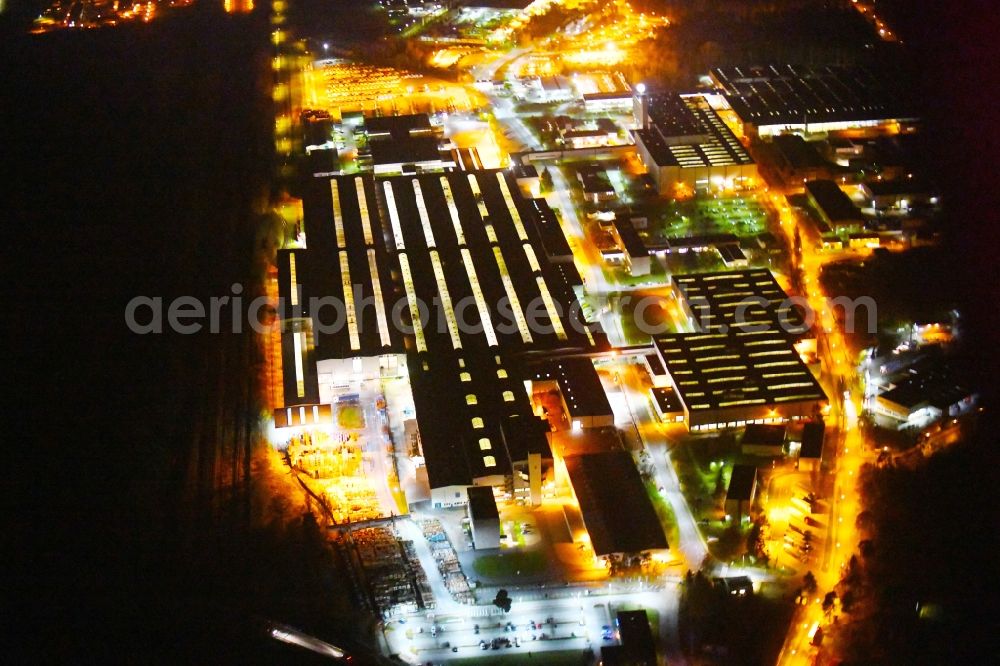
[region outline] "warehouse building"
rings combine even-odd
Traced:
[[[477,486],[468,489],[468,513],[474,548],[477,550],[495,548],[500,548],[500,517],[492,488],[485,486]]]
[[[760,67],[733,66],[713,69],[710,74],[713,83],[722,90],[726,105],[736,113],[742,123],[744,135],[765,137],[785,133],[823,133],[846,130],[869,130],[875,133],[891,133],[910,132],[915,126],[917,119],[905,102],[906,97],[890,80],[876,75],[872,70],[861,66],[831,66],[773,65]]]
[[[658,192],[662,194],[670,193],[680,186],[695,191],[707,192],[712,189],[740,189],[752,187],[758,180],[757,166],[744,147],[702,96],[671,93],[648,94],[642,91],[635,97],[635,112],[637,128],[633,133],[638,155],[647,169]]]
[[[666,550],[668,545],[660,522],[630,454],[625,451],[619,451],[570,456],[564,459],[572,489],[595,554],[600,557],[618,557]]]
[[[696,431],[743,427],[752,423],[781,423],[809,418],[821,411],[827,400],[823,391],[786,336],[773,328],[769,330],[734,330],[724,333],[684,333],[659,336],[654,339],[654,344],[671,378],[671,382],[683,406],[685,422],[691,430]]]
[[[831,231],[838,234],[857,232],[864,230],[864,218],[861,212],[835,182],[830,180],[815,180],[805,182],[805,192],[809,202],[827,228],[820,231]]]
[[[712,332],[725,332],[740,327],[764,327],[777,329],[796,339],[809,334],[800,307],[790,300],[768,269],[749,269],[745,270],[677,275],[673,276],[674,286],[680,295],[680,303],[691,324],[699,331]]]
[[[558,388],[563,404],[563,411],[569,418],[571,429],[577,431],[587,428],[599,428],[614,425],[614,415],[608,399],[592,361],[588,358],[568,357],[531,365],[529,376],[532,384],[532,392],[543,391],[546,383],[552,383]]]

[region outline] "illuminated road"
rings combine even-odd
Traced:
[[[825,485],[832,490],[829,496],[830,511],[821,550],[816,559],[818,566],[810,567],[817,581],[818,591],[807,605],[796,611],[777,664],[810,664],[817,650],[810,643],[817,628],[826,623],[820,601],[839,581],[846,562],[856,550],[858,537],[854,522],[861,509],[856,483],[861,465],[866,462],[866,448],[857,425],[857,416],[861,410],[860,396],[844,389],[855,384],[856,367],[828,300],[820,287],[819,276],[822,265],[834,257],[820,251],[815,235],[804,223],[800,226],[802,285],[810,306],[815,313],[818,333],[818,351],[824,366],[823,386],[831,400],[831,409],[827,420],[837,426],[833,436],[828,438],[825,455],[834,456],[830,481]],[[785,200],[778,195],[772,195],[772,201],[778,209],[782,227],[791,242],[797,222]]]

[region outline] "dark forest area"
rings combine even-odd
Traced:
[[[286,622],[330,636],[335,617],[348,611],[332,558],[314,521],[271,491],[286,482],[262,458],[261,350],[258,339],[245,325],[242,332],[136,335],[126,327],[125,306],[135,296],[207,298],[233,294],[239,284],[245,304],[262,289],[259,229],[271,195],[272,157],[269,36],[265,16],[229,17],[219,9],[181,13],[147,26],[31,37],[13,29],[2,38],[2,131],[7,274],[13,278],[4,320],[14,339],[10,384],[16,396],[10,443],[7,541],[14,549],[6,597],[16,605],[15,620],[25,626],[12,650],[36,660],[249,663],[302,658],[264,639],[266,621]]]

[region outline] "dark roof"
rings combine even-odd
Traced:
[[[470,517],[474,520],[495,520],[499,518],[499,514],[492,488],[491,486],[471,486],[467,490]]]
[[[337,320],[337,308],[329,306],[314,314],[326,327],[314,326],[317,359],[346,358],[405,352],[404,336],[391,321],[392,305],[404,295],[394,285],[393,275],[399,272],[398,258],[387,243],[379,213],[376,183],[371,176],[354,175],[312,179],[304,194],[304,225],[308,238],[309,249],[295,250],[297,279],[302,289],[300,304],[303,308],[313,298],[333,298],[344,313],[345,283],[351,285],[357,336],[355,341],[348,325],[334,327],[330,325]],[[279,289],[282,289],[281,275],[282,267],[279,263]],[[287,292],[280,291],[288,307]],[[340,219],[340,234],[336,229]],[[375,296],[381,293],[381,303]]]
[[[616,217],[613,223],[625,252],[631,258],[645,257],[649,255],[648,251],[644,243],[636,231],[631,221],[626,218]]]
[[[366,118],[364,122],[366,130],[370,137],[389,136],[393,139],[403,139],[415,134],[431,132],[432,128],[428,114],[407,114],[409,115],[374,117]]]
[[[658,355],[654,353],[650,353],[643,356],[652,374],[658,376],[666,374],[666,371]]]
[[[793,169],[821,168],[830,166],[828,162],[821,156],[812,143],[806,142],[800,135],[784,134],[773,137],[773,145],[788,164]]]
[[[672,387],[652,387],[651,392],[656,401],[661,413],[665,414],[670,413],[677,413],[683,411],[683,407],[676,393]]]
[[[526,461],[529,453],[536,452],[551,458],[545,433],[547,426],[533,414],[523,382],[510,363],[496,363],[492,356],[448,353],[445,349],[422,360],[411,359],[409,363],[411,389],[431,488],[470,485],[478,478],[510,474],[515,463]],[[504,380],[497,377],[496,368],[502,368],[509,374]],[[503,391],[510,391],[515,399],[509,402],[503,398]],[[471,394],[477,397],[476,404],[469,404],[465,397]],[[469,372],[470,381],[460,381],[459,374]],[[459,364],[459,357],[466,361],[464,369]]]
[[[554,272],[559,275],[562,280],[569,288],[583,286],[584,282],[574,263],[570,262],[564,262],[553,265]]]
[[[535,379],[552,379],[556,380],[571,417],[589,417],[614,415],[607,397],[592,361],[588,358],[569,357],[536,364],[531,367],[532,375]]]
[[[712,69],[712,76],[724,89],[727,101],[743,122],[758,126],[829,122],[900,119],[913,118],[913,113],[902,100],[906,98],[892,83],[891,79],[879,77],[870,69],[859,66],[829,66],[811,67],[799,65],[773,65],[758,67],[728,67]]]
[[[654,338],[654,343],[663,360],[681,399],[690,413],[711,409],[777,405],[785,403],[827,400],[824,392],[810,371],[800,359],[791,342],[774,329],[759,331],[730,331],[726,333],[672,333]]]
[[[881,394],[880,397],[912,410],[920,405],[925,404],[944,410],[971,395],[969,389],[959,384],[948,367],[942,364],[929,370],[921,372],[901,381],[893,388]]]
[[[748,424],[742,439],[742,445],[773,446],[779,446],[783,445],[786,431],[786,426],[779,424]]]
[[[790,301],[768,269],[743,269],[745,270],[674,275],[674,284],[692,312],[701,330],[706,331],[716,331],[755,326],[765,326],[787,336],[801,335],[807,331],[802,315]]]
[[[818,421],[815,421],[804,424],[802,434],[802,439],[799,458],[820,459],[822,455],[825,427],[823,422]]]
[[[550,457],[543,421],[535,417],[512,354],[523,352],[543,354],[556,350],[580,351],[607,347],[604,338],[590,342],[565,271],[546,260],[539,231],[528,220],[531,212],[509,173],[492,170],[376,179],[370,174],[310,180],[304,195],[305,223],[310,248],[279,252],[279,288],[283,302],[281,315],[284,320],[310,318],[306,306],[311,296],[332,297],[343,304],[348,283],[355,298],[355,333],[348,324],[328,331],[315,327],[314,357],[303,364],[307,380],[316,369],[315,360],[379,356],[386,353],[406,354],[418,423],[431,486],[471,485],[475,478],[510,473],[513,464],[524,461],[531,452]],[[457,346],[448,326],[425,325],[421,339],[412,330],[404,334],[392,315],[396,305],[409,303],[402,276],[405,263],[414,296],[429,305],[432,324],[445,314],[433,304],[445,286],[453,303],[474,303],[463,314],[468,326],[457,331]],[[555,306],[551,320],[545,308],[527,339],[516,326],[503,327],[509,285],[525,310],[548,294]],[[295,257],[295,281],[302,289],[298,305],[291,305],[291,256]],[[284,363],[286,386],[296,387],[294,355]],[[484,314],[480,315],[470,273],[481,291]],[[332,307],[318,314],[327,326],[333,319]],[[444,282],[436,280],[435,261],[439,262]],[[421,202],[427,214],[427,233],[419,210]],[[408,307],[402,307],[404,324],[410,325]],[[495,333],[495,344],[487,338],[487,323]],[[288,405],[295,394],[285,388]],[[482,438],[489,439],[489,449],[481,447]],[[385,317],[380,319],[378,294]],[[496,256],[504,257],[504,270]]]
[[[729,265],[737,261],[746,261],[747,257],[738,244],[720,244],[715,247],[726,265]]]
[[[898,180],[872,181],[863,183],[862,187],[868,191],[872,196],[887,196],[913,194],[928,194],[932,192],[933,188],[927,181],[920,179],[900,179]]]
[[[535,165],[529,164],[512,164],[509,168],[512,174],[517,178],[531,178],[540,176]]]
[[[442,155],[437,138],[433,136],[410,136],[408,137],[374,141],[370,142],[372,160],[375,165],[404,164],[411,163],[429,162],[442,159]]]
[[[860,212],[850,199],[837,185],[833,180],[813,180],[805,183],[805,190],[814,203],[831,222],[861,220],[862,216]]]
[[[605,171],[601,168],[590,165],[578,168],[577,176],[583,187],[584,193],[597,194],[614,193],[614,189]]]
[[[733,468],[731,475],[726,497],[727,500],[749,500],[753,494],[754,486],[757,476],[757,468],[752,465],[736,464]]]
[[[530,199],[531,217],[538,231],[546,257],[554,261],[572,261],[573,254],[565,235],[555,214],[544,198]]]
[[[630,99],[634,96],[631,90],[621,90],[619,91],[585,93],[583,96],[584,101],[594,101],[618,99]]]
[[[648,616],[645,610],[634,610],[632,611],[618,611],[616,619],[626,663],[645,666],[656,666],[656,648],[650,625]]]
[[[630,454],[624,450],[565,457],[568,474],[596,554],[600,556],[615,553],[635,553],[668,547],[660,522]]]

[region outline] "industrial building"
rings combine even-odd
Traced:
[[[826,160],[815,146],[798,135],[792,134],[783,134],[772,137],[771,145],[774,154],[776,171],[786,184],[791,185],[809,180],[830,179],[836,177],[844,168]]]
[[[752,465],[736,464],[732,469],[724,505],[727,518],[740,522],[743,518],[748,517],[755,498],[758,485],[758,477],[757,468]]]
[[[469,486],[490,486],[510,497],[540,503],[542,478],[551,465],[546,424],[533,413],[516,357],[525,353],[543,359],[547,354],[601,350],[608,345],[603,335],[585,325],[573,286],[544,253],[539,209],[521,196],[511,173],[494,170],[376,178],[371,174],[312,179],[303,198],[308,249],[281,250],[278,259],[285,406],[283,422],[300,423],[326,414],[321,407],[359,382],[391,377],[408,378],[413,396],[419,434],[418,479],[425,475],[434,506],[465,504]]]
[[[786,428],[785,424],[748,424],[744,432],[741,441],[741,452],[745,455],[751,455],[765,457],[777,457],[782,455],[784,451]]]
[[[665,423],[674,423],[683,422],[684,418],[684,412],[683,405],[677,395],[676,391],[671,386],[657,387],[653,386],[650,390],[654,410],[660,420]]]
[[[878,76],[870,69],[860,66],[832,66],[773,65],[758,67],[735,66],[712,69],[710,75],[713,82],[722,91],[725,102],[737,115],[742,123],[744,135],[765,137],[785,133],[824,133],[843,130],[869,130],[873,132],[896,133],[910,131],[918,121],[900,91],[893,86],[891,80]]]
[[[441,170],[455,167],[455,163],[448,149],[441,147],[441,128],[432,126],[428,114],[410,114],[406,115],[366,118],[364,122],[368,139],[373,172],[377,174],[412,173]]]
[[[683,409],[685,423],[695,431],[741,427],[751,424],[781,423],[809,418],[826,404],[826,396],[815,378],[799,356],[794,344],[809,340],[809,328],[798,310],[766,269],[673,276],[682,309],[698,332],[665,334],[654,338],[654,345]]]
[[[816,212],[825,227],[820,226],[820,233],[832,232],[838,234],[858,232],[864,229],[864,218],[861,212],[835,182],[830,180],[815,180],[805,182],[805,192],[808,200]]]
[[[752,423],[778,423],[809,418],[819,412],[826,403],[826,396],[785,335],[773,329],[767,330],[734,330],[724,333],[691,333],[669,334],[656,337],[654,343],[683,407],[685,424],[694,431],[742,427]]]
[[[803,425],[798,456],[798,470],[805,472],[812,472],[819,471],[822,463],[825,428],[823,421],[810,421]]]
[[[738,189],[752,187],[758,178],[757,166],[744,147],[702,96],[671,93],[650,94],[637,91],[634,108],[637,128],[633,132],[638,155],[646,167],[658,192],[671,194],[679,185],[694,191],[708,191],[712,189]]]
[[[622,254],[624,265],[632,276],[649,275],[651,268],[651,257],[643,241],[636,231],[631,221],[628,218],[617,216],[610,228],[611,235]]]
[[[577,431],[586,428],[599,428],[614,425],[614,414],[593,363],[589,358],[569,357],[531,365],[529,372],[533,392],[543,390],[546,383],[552,383],[557,387],[562,400],[563,412],[567,415],[572,429]]]
[[[500,520],[499,513],[492,488],[487,486],[477,486],[468,488],[468,514],[474,548],[479,549],[500,548]]]
[[[674,286],[681,297],[682,310],[688,317],[690,322],[697,330],[707,332],[723,332],[746,327],[766,327],[779,330],[794,338],[802,337],[808,333],[801,309],[792,302],[776,281],[772,273],[766,269],[750,269],[746,270],[677,275],[673,277]]]
[[[657,662],[656,646],[650,626],[649,618],[645,610],[617,611],[615,622],[620,637],[620,645],[601,647],[601,663],[605,666],[656,666]]]
[[[596,556],[624,556],[666,550],[668,545],[660,522],[630,454],[624,450],[565,457],[565,464],[574,494]]]

